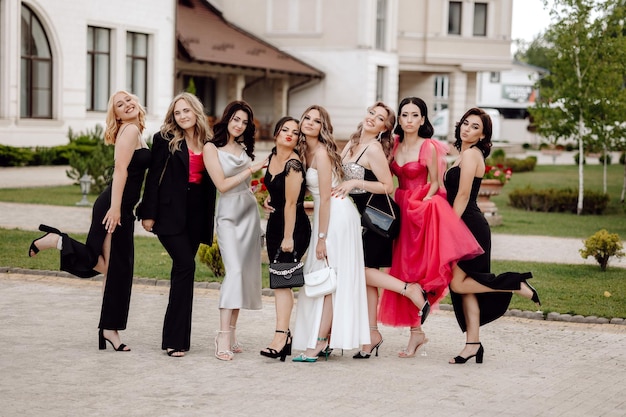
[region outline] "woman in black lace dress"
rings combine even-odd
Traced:
[[[308,248],[311,232],[311,227],[303,205],[306,188],[303,165],[298,155],[295,151],[299,136],[298,120],[291,117],[284,117],[277,122],[274,131],[274,137],[276,145],[271,154],[264,181],[270,195],[269,204],[273,209],[268,220],[266,231],[267,252],[271,262],[278,255],[278,262],[293,262],[294,258],[299,261]],[[276,329],[273,341],[264,349],[259,352],[263,356],[285,360],[286,356],[291,354],[291,334],[289,328],[291,313],[294,303],[292,290],[288,288],[274,289],[276,312]]]

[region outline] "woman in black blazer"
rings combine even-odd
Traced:
[[[202,155],[203,146],[212,136],[201,102],[192,94],[184,92],[175,97],[170,105],[161,130],[153,136],[152,163],[147,176],[142,202],[138,212],[145,230],[155,233],[172,259],[171,280],[169,302],[165,316],[162,339],[162,348],[169,356],[182,357],[190,347],[192,308],[195,268],[195,257],[200,243],[211,244],[213,239],[216,189],[204,167]]]

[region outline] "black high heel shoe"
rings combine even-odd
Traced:
[[[353,354],[353,359],[367,359],[371,357],[372,354],[376,349],[375,356],[378,357],[378,351],[383,342],[382,338],[376,345],[372,346],[372,348],[369,353],[362,351],[357,352],[354,356]]]
[[[31,257],[35,256],[40,250],[35,244],[36,241],[40,240],[45,237],[49,234],[52,234],[50,233],[61,235],[62,233],[57,229],[40,223],[39,230],[45,232],[45,234],[38,238],[33,240],[30,245],[28,253],[28,256]]]
[[[267,351],[261,350],[260,355],[270,358],[276,359],[280,357],[280,361],[285,362],[286,356],[291,355],[292,345],[292,338],[289,328],[287,331],[279,330],[274,331],[277,333],[282,333],[287,335],[286,339],[285,344],[281,350],[279,351],[273,348],[267,347]]]
[[[106,342],[109,342],[114,349],[115,351],[122,352],[129,352],[132,350],[125,348],[128,346],[123,343],[119,343],[121,344],[116,348],[111,340],[108,339],[104,337],[103,332],[104,329],[99,329],[99,349],[101,350],[105,350],[106,348]]]
[[[378,357],[378,352],[379,348],[383,342],[383,339],[381,334],[381,339],[377,344],[372,346],[372,348],[369,353],[361,350],[354,355],[353,354],[353,359],[366,359],[370,358],[372,353],[376,350],[375,356]],[[380,333],[377,326],[370,326],[370,333],[373,331]]]
[[[418,314],[421,318],[421,324],[423,325],[430,312],[430,307],[431,307],[427,297],[427,293],[426,291],[422,289],[422,295],[425,301]],[[406,282],[404,288],[400,293],[402,296],[406,296],[406,291],[409,285],[413,285],[413,283],[410,283]]]
[[[480,345],[479,349],[477,350],[476,354],[468,356],[468,357],[457,356],[452,360],[455,362],[449,362],[452,364],[464,364],[470,359],[474,357],[476,358],[476,363],[483,363],[484,349],[481,343],[482,342],[467,342],[466,345]]]
[[[523,284],[524,284],[531,290],[533,294],[531,298],[531,299],[537,306],[541,306],[541,303],[539,298],[538,293],[534,287],[529,284],[525,279],[523,282]]]

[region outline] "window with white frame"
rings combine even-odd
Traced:
[[[321,31],[320,24],[321,0],[268,0],[268,31],[274,33],[318,34]]]
[[[21,8],[21,51],[20,74],[20,118],[52,118],[53,74],[53,59],[50,46],[46,32],[39,19],[29,7],[22,3]]]
[[[377,0],[376,27],[376,43],[375,47],[379,50],[386,50],[386,41],[387,19],[387,0]]]
[[[87,110],[94,111],[106,111],[108,98],[110,93],[110,70],[111,60],[110,29],[89,26],[87,30],[87,83],[86,87],[87,95]]]
[[[444,109],[448,107],[449,87],[449,77],[446,75],[440,75],[435,77],[434,88],[434,102],[433,111],[436,112]]]
[[[376,87],[376,101],[384,101],[385,96],[386,80],[386,68],[381,66],[377,66]]]
[[[448,20],[448,34],[457,35],[461,34],[462,8],[462,1],[449,1]]]
[[[126,83],[128,91],[139,97],[141,103],[145,106],[147,105],[147,81],[148,75],[147,71],[148,51],[148,34],[129,32],[127,33],[126,64]]]
[[[487,36],[487,3],[478,3],[478,2],[474,4],[474,11],[473,34],[475,36]]]

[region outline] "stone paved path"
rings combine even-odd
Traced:
[[[406,345],[408,330],[380,327],[385,339],[378,357],[357,361],[350,358],[354,352],[334,352],[327,362],[304,364],[264,359],[257,353],[271,339],[274,328],[274,298],[264,298],[262,311],[241,311],[238,333],[246,351],[227,364],[214,358],[213,336],[218,323],[217,290],[196,289],[191,352],[184,358],[170,358],[160,350],[161,325],[167,301],[167,287],[134,285],[128,329],[121,335],[133,352],[123,353],[97,350],[97,324],[102,286],[98,281],[0,273],[0,415],[5,417],[56,416],[313,416],[506,416],[625,416],[626,350],[626,326],[565,323],[505,317],[485,327],[481,335],[486,351],[484,364],[448,365],[448,358],[457,354],[464,340],[451,311],[435,311],[424,326],[430,340],[426,346],[427,356],[399,360],[395,353]]]

